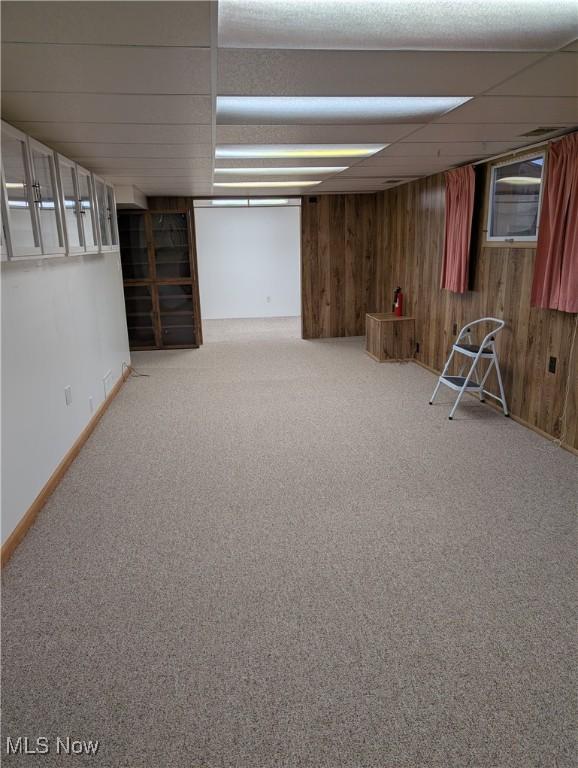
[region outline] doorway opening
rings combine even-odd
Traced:
[[[268,337],[284,337],[301,338],[300,199],[224,198],[209,200],[195,200],[194,211],[201,312],[205,343]]]

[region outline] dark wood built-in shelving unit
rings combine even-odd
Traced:
[[[202,342],[202,335],[194,234],[190,210],[122,211],[118,212],[118,223],[127,320],[130,348],[136,350],[178,348],[197,348]]]

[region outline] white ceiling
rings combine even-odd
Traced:
[[[221,0],[217,2],[2,2],[2,117],[118,185],[135,185],[147,194],[239,195],[244,189],[213,188],[214,144],[380,143],[389,146],[369,159],[217,160],[218,167],[351,166],[303,192],[373,191],[386,188],[391,178],[408,180],[534,143],[522,135],[541,126],[551,126],[553,136],[578,126],[578,3],[574,0],[338,0]],[[306,104],[304,97],[354,97],[330,123],[324,112],[280,115],[262,104],[248,119],[244,107],[220,120],[216,114],[216,96],[296,99]],[[419,116],[379,116],[362,108],[368,97],[472,97],[468,102],[446,114],[437,111]],[[259,178],[234,174],[227,181]]]
[[[488,50],[492,51],[557,49],[572,41],[571,25],[576,22],[576,3],[571,0],[438,0],[306,0],[221,0],[219,11],[220,44],[225,47],[246,48],[378,50]]]

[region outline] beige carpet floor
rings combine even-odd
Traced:
[[[114,768],[566,768],[575,765],[576,502],[578,493],[578,459],[471,398],[450,423],[447,418],[450,393],[429,407],[435,377],[415,364],[377,364],[363,353],[362,339],[301,341],[296,319],[271,321],[206,323],[206,345],[198,351],[135,353],[134,363],[141,376],[129,380],[3,572],[3,735],[101,740],[96,757],[8,757],[4,764]]]

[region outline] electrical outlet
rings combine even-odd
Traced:
[[[556,373],[557,358],[551,356],[549,359],[548,371],[553,374]]]
[[[109,370],[104,376],[102,380],[103,380],[104,396],[106,398],[108,395],[111,377],[112,377],[112,370]]]
[[[89,396],[88,401],[89,406],[89,410],[91,414],[94,412],[94,406],[93,397],[91,396]]]
[[[72,395],[71,386],[67,385],[64,389],[66,406],[70,406],[72,403]]]
[[[266,297],[266,302],[269,303],[271,302],[271,297],[269,296]]]

